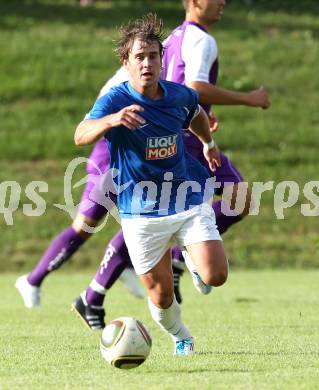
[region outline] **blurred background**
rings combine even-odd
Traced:
[[[0,0],[0,182],[17,181],[21,188],[21,197],[13,216],[13,225],[8,226],[3,216],[4,201],[0,206],[0,244],[1,250],[0,272],[29,270],[38,260],[54,236],[71,223],[69,215],[54,207],[54,203],[64,203],[63,176],[68,163],[76,156],[88,157],[91,147],[75,147],[73,140],[75,127],[92,105],[101,87],[120,65],[113,51],[118,26],[149,11],[156,12],[164,21],[167,33],[183,21],[184,14],[180,0],[114,1],[77,2],[73,0]],[[210,31],[216,38],[219,46],[220,72],[219,85],[227,88],[245,90],[264,85],[270,92],[273,106],[267,111],[245,108],[215,107],[221,130],[215,135],[220,147],[230,155],[248,181],[274,181],[274,187],[283,180],[296,181],[300,188],[298,203],[284,211],[285,219],[278,220],[274,211],[274,191],[268,191],[262,196],[259,216],[249,216],[223,236],[232,268],[313,268],[319,265],[318,217],[303,217],[300,207],[302,203],[310,203],[302,193],[306,182],[318,180],[319,120],[318,100],[319,82],[319,0],[233,0],[227,2],[222,20]],[[68,270],[96,267],[103,255],[105,244],[118,228],[117,223],[111,218],[104,229],[93,237],[63,269]],[[35,180],[48,182],[48,192],[41,194],[47,205],[46,211],[41,217],[27,217],[23,211],[23,205],[31,202],[25,195],[26,184]],[[79,179],[84,176],[84,166],[77,174]],[[75,190],[76,198],[81,194],[82,187]]]

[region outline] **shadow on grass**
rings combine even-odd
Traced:
[[[255,298],[253,298],[239,297],[235,299],[235,302],[238,303],[255,303],[259,302],[259,300]]]

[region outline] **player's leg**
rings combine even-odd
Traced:
[[[130,256],[136,272],[147,290],[149,297],[149,307],[152,317],[159,325],[163,330],[170,334],[174,341],[175,353],[179,355],[187,355],[193,353],[193,341],[189,331],[181,320],[181,314],[179,305],[174,296],[170,249],[172,236],[177,232],[183,222],[174,216],[166,216],[168,217],[156,218],[122,219],[122,226],[123,232]]]
[[[129,278],[126,285],[129,291],[138,298],[144,298],[144,293],[139,283],[134,270],[133,270],[128,251],[124,239],[122,230],[119,230],[109,243],[106,249],[105,254],[100,264],[97,272],[91,282],[90,285],[86,291],[86,297],[87,301],[90,305],[101,306],[102,307],[106,291],[110,289],[118,278],[120,278],[126,271],[126,279]]]
[[[210,240],[187,245],[186,247],[189,255],[196,268],[196,270],[205,284],[216,287],[220,286],[226,282],[228,274],[228,263],[227,258],[225,254],[223,243],[221,240]]]
[[[82,215],[78,215],[73,224],[58,235],[51,243],[39,261],[34,268],[28,275],[24,275],[18,278],[15,285],[23,298],[25,306],[30,308],[39,306],[41,301],[40,288],[41,285],[44,280],[51,272],[56,270],[72,256],[90,236],[86,232],[82,230],[80,221],[92,227],[95,227],[99,221],[91,219]]]
[[[226,281],[228,273],[228,263],[221,238],[216,225],[215,216],[213,211],[209,204],[205,204],[193,208],[192,218],[187,219],[180,230],[177,238],[181,246],[187,247],[187,265],[191,272],[194,279],[198,277],[205,286],[218,286],[222,284]]]
[[[171,266],[171,251],[168,250],[157,265],[148,272],[139,277],[146,288],[149,296],[148,300],[148,304],[153,320],[166,332],[171,336],[175,344],[175,354],[179,356],[186,355],[190,355],[193,351],[193,340],[190,332],[183,322],[181,316],[181,312],[180,307],[174,296],[173,283],[173,276]]]
[[[183,276],[185,268],[185,264],[183,256],[179,247],[179,246],[175,245],[172,249],[172,266],[173,274],[174,292],[176,299],[179,304],[182,303],[183,298],[180,289],[180,278]]]
[[[215,170],[216,182],[220,183],[220,187],[215,190],[218,195],[222,195],[222,199],[214,201],[212,205],[215,213],[216,223],[219,233],[222,234],[226,232],[230,227],[243,219],[249,212],[249,210],[253,201],[251,191],[245,182],[242,175],[227,156],[221,153],[221,166]],[[202,293],[206,294],[212,290],[205,285],[207,284],[201,282],[201,280],[196,278],[196,274],[192,273],[193,279],[195,287]],[[173,248],[173,257],[175,266],[185,261],[181,248],[177,246]],[[174,279],[174,287],[179,293],[181,298],[179,283],[179,278]],[[231,210],[235,210],[236,204],[243,205],[242,209],[239,213],[233,212],[232,214]],[[197,156],[200,162],[209,169],[206,160],[201,156]],[[225,208],[228,212],[226,213],[222,212]],[[187,262],[188,266],[191,263]],[[224,206],[222,202],[226,203]]]
[[[123,282],[128,290],[137,298],[144,298],[144,291],[134,271],[124,239],[122,231],[120,229],[107,246],[104,256],[97,271],[88,288],[77,297],[73,302],[72,307],[83,320],[92,330],[104,328],[105,324],[105,312],[103,307],[107,292],[113,285],[125,273]]]
[[[221,166],[215,170],[216,183],[220,183],[220,188],[216,188],[216,194],[222,196],[222,199],[214,201],[212,206],[214,210],[215,214],[217,227],[220,233],[221,234],[225,233],[230,227],[243,219],[249,213],[250,205],[252,201],[252,193],[240,172],[238,170],[230,159],[221,152]],[[237,212],[236,209],[236,204],[244,206]],[[223,210],[227,210],[227,212],[223,212]]]
[[[70,258],[92,234],[84,227],[87,225],[93,228],[103,219],[108,210],[102,205],[92,200],[90,195],[95,188],[99,188],[98,183],[103,180],[103,175],[94,175],[96,179],[95,182],[88,181],[83,192],[78,213],[71,226],[59,234],[51,243],[33,270],[27,275],[18,278],[15,285],[23,298],[25,305],[30,308],[35,307],[40,305],[40,287],[45,278],[52,272],[56,270]],[[91,168],[88,162],[86,170],[91,171]],[[95,146],[92,155],[99,149]]]

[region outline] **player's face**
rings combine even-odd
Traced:
[[[144,41],[139,40],[135,40],[134,42],[128,58],[124,63],[129,73],[131,81],[135,87],[144,88],[150,87],[157,84],[159,80],[160,76],[162,61],[161,55],[159,49],[159,45],[157,42],[153,42],[149,43]]]
[[[226,0],[198,0],[197,3],[198,5],[197,10],[201,19],[203,19],[204,23],[209,25],[216,22],[220,20],[223,13],[223,10],[226,4]]]

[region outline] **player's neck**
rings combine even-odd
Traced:
[[[150,99],[157,100],[162,98],[164,94],[162,88],[159,83],[153,85],[147,86],[145,86],[135,85],[134,82],[131,82],[132,87],[139,93],[144,96]]]
[[[193,22],[199,25],[205,29],[207,31],[209,28],[209,24],[208,24],[204,21],[197,17],[195,14],[189,13],[190,14],[186,14],[185,21]]]

